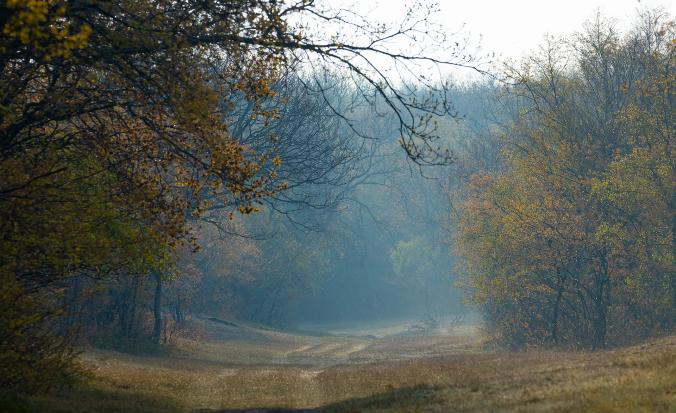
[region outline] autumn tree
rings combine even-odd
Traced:
[[[474,175],[460,220],[457,242],[468,277],[466,283],[471,299],[481,307],[491,328],[503,343],[516,347],[531,345],[562,345],[601,348],[609,344],[624,343],[673,329],[674,310],[673,201],[674,162],[671,120],[673,113],[673,23],[658,11],[644,14],[637,28],[624,39],[599,18],[582,33],[566,42],[551,41],[541,55],[527,59],[523,68],[512,72],[517,83],[512,92],[526,104],[506,135],[505,170]]]

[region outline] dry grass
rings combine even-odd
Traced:
[[[415,361],[404,365],[397,363],[369,371],[369,375],[359,377],[365,382],[373,381],[383,376],[393,389],[357,400],[334,404],[328,411],[389,412],[432,411],[483,412],[541,412],[545,411],[596,412],[676,412],[676,338],[672,337],[643,346],[620,350],[595,353],[565,353],[549,352],[481,354],[445,357],[437,359]]]
[[[274,332],[259,331],[260,337],[214,341],[214,335],[206,342],[189,346],[185,343],[169,357],[141,357],[98,351],[85,354],[84,360],[92,368],[95,378],[89,387],[80,391],[29,400],[28,411],[71,412],[178,412],[205,409],[212,411],[250,411],[261,408],[309,409],[333,412],[464,412],[503,411],[676,412],[676,336],[640,346],[596,353],[547,352],[477,352],[476,339],[466,337],[420,337],[369,339],[342,337],[310,337]]]

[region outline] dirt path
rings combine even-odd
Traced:
[[[475,328],[458,326],[451,332],[444,330],[442,334],[406,334],[406,325],[385,327],[379,326],[369,329],[362,327],[350,334],[349,330],[342,329],[339,333],[310,334],[299,332],[295,333],[266,329],[240,323],[215,322],[211,319],[199,319],[195,321],[196,329],[206,332],[199,342],[191,341],[180,342],[178,354],[184,358],[237,366],[263,365],[270,366],[285,366],[289,365],[319,367],[323,368],[335,365],[354,363],[363,363],[387,360],[399,360],[475,351],[480,339]]]
[[[95,379],[92,389],[45,400],[31,410],[39,412],[79,412],[170,413],[174,412],[265,413],[321,412],[334,413],[357,412],[363,413],[446,412],[577,412],[676,412],[676,335],[641,346],[595,353],[536,351],[519,353],[493,352],[482,349],[476,336],[458,335],[359,337],[305,335],[251,328],[238,335],[231,325],[219,324],[221,328],[207,325],[209,336],[199,341],[181,343],[171,354],[162,357],[138,356],[102,351],[87,351],[82,361],[92,369]]]

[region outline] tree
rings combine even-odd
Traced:
[[[505,152],[506,170],[474,176],[461,216],[457,244],[464,261],[470,298],[484,310],[490,327],[504,343],[518,348],[528,345],[562,345],[601,348],[610,343],[624,343],[673,329],[673,234],[671,228],[673,186],[673,139],[670,125],[673,109],[670,92],[673,80],[673,24],[660,14],[646,13],[634,33],[625,40],[599,19],[569,44],[571,60],[562,58],[564,43],[551,43],[541,56],[529,59],[524,70],[516,73],[518,83],[513,92],[527,103],[507,136],[511,145]]]

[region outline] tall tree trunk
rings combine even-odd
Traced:
[[[607,253],[605,250],[600,254],[599,267],[595,275],[595,279],[596,284],[594,302],[595,315],[594,320],[594,325],[593,350],[606,348],[607,325],[607,315],[609,300],[609,287]]]
[[[594,321],[594,333],[592,349],[595,350],[602,349],[606,347],[607,324],[607,306],[604,299],[602,290],[597,298],[596,296],[597,304],[596,313],[596,317]]]
[[[672,193],[672,195],[668,204],[668,209],[671,214],[671,234],[672,236],[671,241],[672,247],[672,251],[676,251],[676,193]],[[672,305],[672,312],[676,310],[676,276],[672,276],[671,279]]]
[[[558,270],[557,273],[557,277],[558,281],[557,286],[557,294],[554,306],[550,324],[551,334],[552,340],[555,345],[559,345],[559,334],[558,329],[560,309],[562,301],[563,294],[565,287],[565,280]]]
[[[162,329],[161,299],[162,291],[162,281],[159,272],[152,271],[152,274],[155,280],[155,289],[153,309],[154,311],[154,318],[153,343],[159,345],[161,337]]]
[[[119,317],[118,323],[122,339],[126,339],[129,338],[129,318],[130,314],[129,299],[130,292],[127,286],[123,285],[119,292],[116,292],[116,306]]]
[[[180,297],[178,297],[175,302],[174,307],[174,319],[178,324],[182,323],[183,319],[182,306],[182,301]]]
[[[140,277],[138,274],[134,274],[132,282],[130,297],[128,322],[127,331],[127,338],[134,342],[137,340],[137,335],[138,329],[134,327],[136,327],[136,314],[139,284],[140,282]]]

